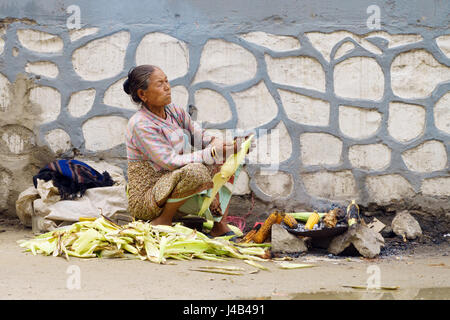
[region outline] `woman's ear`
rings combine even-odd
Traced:
[[[137,94],[141,101],[145,102],[146,98],[145,100],[145,95],[144,90],[140,89],[138,89],[137,92]]]

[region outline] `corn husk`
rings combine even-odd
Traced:
[[[244,260],[244,262],[259,269],[269,271],[269,269],[254,261],[248,260]]]
[[[203,267],[198,267],[198,269],[215,270],[236,271],[245,271],[245,269],[240,267],[234,266],[201,266]]]
[[[314,212],[296,212],[294,213],[288,213],[288,214],[293,216],[295,219],[306,223],[309,218]],[[320,218],[322,219],[322,217],[327,213],[322,212],[318,212]]]
[[[277,262],[280,268],[285,269],[293,269],[306,268],[315,267],[315,265],[309,264],[289,263],[291,262]]]
[[[243,273],[239,272],[230,271],[222,270],[217,270],[199,269],[191,269],[189,270],[201,272],[214,273],[220,274],[235,275],[243,275]]]
[[[237,227],[231,224],[227,224],[227,225],[230,229],[230,230],[234,232],[237,237],[241,237],[243,236],[243,232]],[[212,229],[213,225],[213,221],[209,220],[203,223],[203,228],[207,230],[208,230]]]
[[[228,157],[224,164],[221,167],[220,171],[214,175],[213,180],[213,185],[211,197],[204,200],[201,208],[199,212],[199,215],[203,214],[209,207],[212,201],[215,197],[220,188],[228,181],[238,168],[240,164],[244,161],[246,154],[250,147],[253,136],[252,134],[250,137],[241,144],[241,148],[239,152]]]
[[[227,237],[209,239],[205,234],[181,225],[167,226],[162,225],[154,226],[149,223],[141,221],[135,221],[123,226],[118,226],[105,218],[101,217],[93,221],[84,221],[75,223],[70,226],[59,228],[29,240],[18,240],[19,245],[34,255],[39,254],[65,257],[67,259],[71,256],[82,258],[91,258],[96,257],[107,258],[135,258],[161,264],[167,263],[167,259],[186,260],[199,259],[222,262],[229,257],[248,260],[266,261],[267,252],[265,248],[249,244],[245,246],[239,245],[229,241]]]

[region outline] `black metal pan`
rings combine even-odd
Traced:
[[[342,224],[338,224],[333,228],[329,228],[323,227],[313,230],[304,230],[304,224],[299,223],[296,229],[292,228],[283,223],[281,225],[289,232],[296,235],[301,236],[315,238],[326,238],[333,237],[339,235],[343,233],[348,230],[348,225],[343,223]]]

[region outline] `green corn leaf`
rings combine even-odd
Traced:
[[[291,269],[306,268],[315,267],[315,265],[309,264],[289,263],[291,262],[276,262],[279,266],[280,268],[285,269]]]
[[[260,269],[263,270],[269,271],[270,270],[266,267],[262,266],[262,265],[255,262],[256,261],[248,260],[244,260],[244,262],[255,267]]]

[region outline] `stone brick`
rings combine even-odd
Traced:
[[[103,151],[114,147],[126,142],[125,137],[126,128],[128,121],[126,118],[115,116],[98,116],[90,119],[83,124],[82,129],[85,140],[85,148],[91,151]]]
[[[289,118],[294,121],[302,124],[314,126],[327,126],[329,123],[330,109],[330,105],[327,101],[306,96],[289,91],[280,89],[279,92],[284,109]]]
[[[265,59],[267,66],[267,71],[272,81],[279,84],[310,89],[322,92],[325,92],[325,73],[321,64],[314,58],[304,56],[273,58],[266,54]]]
[[[17,32],[18,39],[22,46],[30,50],[41,53],[52,53],[61,52],[63,48],[63,42],[61,38],[53,34],[48,33],[41,31],[29,29],[18,29]]]
[[[215,136],[222,140],[226,141],[230,141],[233,139],[234,135],[234,130],[226,129],[205,129],[205,133],[210,136]]]
[[[51,78],[55,78],[58,76],[59,72],[57,65],[49,61],[38,61],[36,62],[28,62],[25,67],[25,71],[29,73],[33,73],[34,74]]]
[[[245,169],[242,169],[238,177],[235,181],[233,189],[233,195],[243,195],[250,194],[251,192],[249,184],[249,177]]]
[[[123,70],[124,64],[124,60],[130,37],[129,32],[121,31],[112,35],[98,39],[92,40],[85,45],[75,50],[72,56],[72,63],[75,71],[82,79],[90,81],[96,81],[110,78],[116,76]]]
[[[8,209],[8,196],[9,198],[11,184],[13,180],[11,174],[4,170],[0,166],[0,212]]]
[[[0,112],[8,111],[7,110],[10,104],[11,89],[10,88],[11,84],[7,78],[2,74],[0,72]]]
[[[189,67],[189,51],[187,45],[182,41],[164,33],[154,32],[146,35],[144,37],[139,44],[136,50],[136,65],[148,64],[157,66],[163,70],[167,76],[169,80],[184,76],[187,72]]]
[[[278,107],[263,81],[261,81],[256,85],[246,90],[240,92],[236,92],[231,94],[234,101],[235,102],[238,115],[237,128],[240,129],[253,129],[267,123],[277,115],[278,111]]]
[[[448,92],[442,96],[436,103],[434,107],[434,116],[435,126],[440,130],[448,134],[450,134],[450,92]]]
[[[71,43],[72,42],[74,42],[84,37],[94,34],[98,32],[99,28],[94,27],[92,28],[87,28],[77,29],[73,29],[69,30],[69,35]]]
[[[269,134],[260,135],[258,139],[256,140],[254,149],[250,151],[247,157],[250,164],[277,164],[286,160],[289,159],[292,153],[292,144],[291,139],[284,123],[280,122],[274,129],[267,131]]]
[[[95,89],[88,89],[75,92],[71,95],[68,106],[68,110],[70,114],[74,117],[80,117],[88,113],[92,107],[95,99],[96,91]]]
[[[374,258],[379,255],[381,249],[384,245],[384,238],[377,232],[371,229],[364,225],[360,224],[356,224],[351,227],[343,234],[337,236],[332,239],[327,250],[334,255],[338,255],[351,245],[363,256],[367,258]]]
[[[425,127],[425,114],[426,116],[425,108],[421,106],[397,102],[393,102],[389,104],[388,133],[395,139],[401,142],[406,142],[418,137],[423,134]]]
[[[343,143],[340,139],[329,134],[325,133],[304,133],[300,135],[300,142],[301,160],[303,166],[316,165],[337,165],[341,163],[341,156]]]
[[[440,63],[427,51],[423,49],[419,49],[401,53],[395,57],[391,65],[391,84],[393,93],[402,98],[415,99],[428,97],[439,83],[447,81],[450,79],[450,68]]]
[[[139,105],[133,102],[131,98],[123,89],[123,84],[128,77],[125,77],[118,80],[106,89],[103,99],[103,103],[107,105],[126,109],[133,110],[137,110],[139,107]]]
[[[41,119],[41,123],[44,123],[56,120],[60,112],[61,108],[61,96],[58,90],[52,87],[42,86],[41,86],[30,89],[30,101],[38,106],[41,110],[40,115]]]
[[[381,115],[378,111],[355,107],[349,106],[339,106],[339,123],[340,131],[345,135],[352,138],[357,139],[364,139],[369,137],[375,134],[379,128],[381,124]]]
[[[50,131],[45,135],[45,139],[53,152],[56,154],[59,154],[65,152],[69,150],[71,146],[71,141],[70,137],[67,133],[67,132],[61,129],[55,129]]]
[[[386,145],[382,144],[372,144],[368,145],[354,145],[349,148],[349,160],[353,167],[366,170],[381,170],[389,166],[391,159],[391,151]]]
[[[255,76],[257,69],[257,63],[253,54],[239,45],[222,40],[216,39],[212,39],[207,41],[203,49],[200,60],[200,64],[197,73],[193,82],[196,83],[206,81],[210,81],[225,85],[233,85],[250,79]]]
[[[245,40],[270,49],[274,51],[280,51],[280,52],[293,50],[300,49],[300,43],[298,39],[294,37],[290,36],[282,36],[258,31],[256,32],[252,32],[244,34],[239,37]]]
[[[310,32],[306,33],[306,34],[314,48],[321,53],[325,60],[330,61],[331,53],[332,50],[338,42],[348,37],[352,39],[362,46],[366,50],[375,54],[380,54],[382,53],[380,49],[371,43],[367,41],[360,36],[346,31],[337,31],[329,33],[315,32]]]
[[[23,126],[14,124],[9,124],[11,125],[6,125],[0,128],[0,150],[2,154],[10,154],[19,155],[29,153],[36,144],[34,133],[29,129]]]
[[[275,198],[286,197],[290,195],[293,189],[293,181],[292,176],[288,173],[283,172],[279,171],[275,172],[262,170],[254,176],[255,181],[258,188],[265,194],[269,196],[273,199]]]
[[[441,51],[449,58],[450,58],[450,34],[448,34],[436,38],[436,42]]]
[[[422,236],[422,231],[420,226],[416,219],[406,210],[398,212],[392,221],[391,226],[394,233],[399,236],[403,236],[411,240],[416,238]]]
[[[350,170],[336,172],[322,171],[311,173],[306,173],[302,174],[302,181],[308,194],[317,197],[332,200],[340,200],[357,199],[359,196],[355,180]]]
[[[438,177],[436,178],[425,179],[422,181],[421,192],[426,195],[437,196],[450,196],[450,177]]]
[[[415,43],[419,42],[423,40],[423,36],[416,34],[390,34],[384,31],[376,31],[368,34],[365,38],[365,39],[376,38],[382,38],[388,41],[388,48],[393,48],[401,46]]]
[[[434,140],[430,140],[425,142],[414,148],[408,150],[402,153],[402,158],[409,170],[420,172],[431,172],[435,171],[442,170],[447,166],[447,155],[445,146],[442,142]]]
[[[5,44],[5,39],[4,41],[3,37],[6,33],[5,28],[0,28],[0,56],[3,52]]]
[[[366,179],[366,184],[370,202],[375,202],[379,204],[385,204],[391,201],[411,197],[415,194],[414,190],[408,181],[400,175],[396,174],[387,174],[389,175],[369,176]]]
[[[195,92],[195,105],[198,110],[197,121],[206,121],[212,123],[222,123],[227,121],[231,119],[232,115],[229,104],[225,98],[219,93],[215,91],[208,89],[200,89]]]
[[[348,41],[346,42],[344,42],[337,50],[335,54],[334,59],[336,60],[344,56],[348,53],[355,49],[355,45],[352,42]]]
[[[299,253],[309,251],[306,243],[306,238],[302,237],[302,238],[298,237],[284,229],[284,227],[279,224],[274,224],[271,228],[271,252],[276,253]]]
[[[376,100],[381,100],[384,93],[384,75],[382,69],[375,59],[366,57],[351,57],[337,64],[334,69],[334,89],[337,96],[353,99]]]
[[[183,85],[179,85],[171,88],[171,93],[172,103],[173,103],[181,108],[185,110],[187,110],[188,106],[189,94],[186,88],[187,87],[181,86]]]

